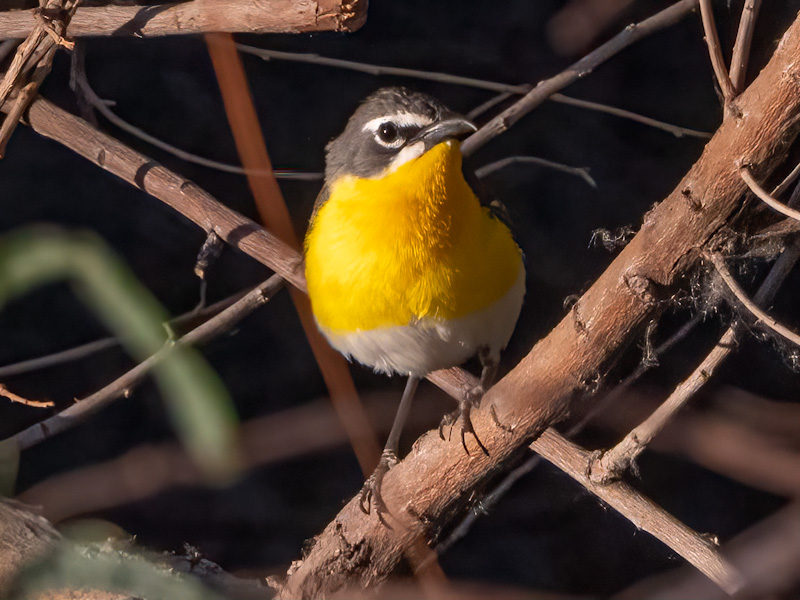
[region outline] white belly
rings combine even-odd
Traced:
[[[439,369],[452,367],[461,364],[484,348],[488,349],[490,358],[496,361],[512,335],[520,312],[525,290],[525,270],[522,264],[516,282],[504,296],[486,308],[463,317],[447,321],[425,318],[408,325],[380,328],[341,335],[321,329],[332,346],[347,357],[372,367],[378,372],[422,376]]]

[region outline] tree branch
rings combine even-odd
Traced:
[[[727,107],[736,94],[727,70],[722,52],[713,14],[713,7],[710,0],[700,0],[700,6],[703,26],[705,34],[705,40],[708,47],[711,62],[713,70],[723,96],[724,103]]]
[[[272,234],[251,220],[226,207],[194,183],[141,154],[110,136],[99,131],[88,123],[39,97],[32,104],[28,112],[28,122],[35,131],[64,145],[89,160],[165,203],[197,224],[206,232],[215,231],[225,242],[247,254],[272,269],[301,290],[306,290],[301,256]]]
[[[727,593],[733,595],[744,586],[744,577],[719,552],[715,545],[689,528],[663,509],[639,494],[625,483],[618,481],[608,485],[597,485],[586,474],[592,459],[591,453],[569,442],[553,429],[548,429],[529,446],[550,462],[568,474],[601,499],[622,514],[638,528],[649,532],[669,547],[677,552]]]
[[[774,198],[756,182],[748,168],[744,167],[741,171],[741,176],[753,193],[770,207],[780,213],[790,218],[800,221],[800,211],[786,205]]]
[[[726,120],[704,150],[704,154],[668,198],[647,214],[642,229],[548,336],[539,342],[522,362],[488,392],[481,407],[494,407],[499,420],[510,429],[498,428],[485,408],[472,412],[476,432],[488,450],[488,457],[476,451],[467,457],[459,444],[442,441],[434,431],[419,439],[411,453],[387,474],[383,488],[391,530],[374,518],[365,519],[356,499],[348,503],[319,537],[309,555],[295,565],[280,593],[282,598],[303,598],[323,596],[348,586],[377,584],[398,570],[404,552],[420,534],[433,538],[452,517],[469,508],[470,498],[479,498],[488,477],[555,421],[559,420],[642,325],[659,309],[659,294],[666,295],[672,286],[696,264],[697,248],[705,245],[736,210],[746,186],[739,175],[736,164],[759,164],[761,177],[783,160],[783,150],[796,134],[800,102],[794,81],[800,76],[800,20],[791,26],[768,65],[739,99],[743,116]],[[430,379],[462,389],[464,383],[457,370],[433,373]]]
[[[593,462],[591,466],[590,477],[595,483],[606,484],[619,478],[633,463],[651,441],[690,399],[698,392],[737,346],[737,336],[741,328],[734,323],[724,333],[711,351],[694,370],[646,420],[632,430],[624,439]],[[795,244],[786,249],[778,258],[756,293],[754,301],[756,305],[764,305],[771,302],[785,278],[800,258],[800,246]],[[795,205],[800,202],[800,186],[797,186],[789,203]],[[718,262],[724,267],[721,257]]]
[[[735,93],[741,93],[745,86],[747,67],[755,24],[761,2],[761,0],[745,0],[731,59],[730,78]]]
[[[764,311],[752,300],[747,295],[741,288],[733,277],[725,264],[723,257],[717,253],[709,253],[708,257],[729,289],[746,310],[752,314],[760,324],[792,343],[800,347],[800,335],[792,331],[778,322]]]
[[[78,12],[70,27],[71,36],[129,36],[144,37],[211,32],[274,33],[295,33],[330,30],[344,32],[355,31],[365,23],[367,12],[367,0],[313,0],[301,2],[297,0],[189,0],[191,1],[147,6],[135,5],[124,6],[112,5],[85,8]],[[36,24],[35,11],[0,11],[0,39],[26,38]]]
[[[468,138],[462,145],[462,150],[466,155],[470,154],[507,129],[549,97],[593,71],[598,66],[628,46],[658,30],[665,28],[677,22],[691,10],[697,6],[697,0],[682,0],[640,23],[630,25],[610,40],[593,51],[556,76],[542,81],[519,101],[494,118],[477,132]]]
[[[274,275],[228,308],[191,331],[174,343],[169,343],[160,351],[139,364],[124,375],[98,391],[61,412],[18,433],[7,440],[15,440],[19,449],[27,449],[81,422],[109,403],[126,394],[146,376],[149,372],[175,345],[200,344],[228,330],[251,312],[265,303],[283,286],[284,280],[278,275]]]

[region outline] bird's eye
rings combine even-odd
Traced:
[[[377,136],[382,143],[386,145],[392,145],[398,141],[399,133],[395,124],[391,122],[384,122],[379,127],[377,131]]]

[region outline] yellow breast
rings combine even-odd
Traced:
[[[506,226],[481,205],[462,176],[460,148],[457,142],[448,140],[379,179],[363,179],[347,176],[332,183],[328,200],[317,212],[307,234],[305,244],[308,289],[317,323],[329,331],[343,333],[409,324],[424,317],[443,319],[459,318],[491,305],[509,290],[517,278],[521,262],[521,254]]]

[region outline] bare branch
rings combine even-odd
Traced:
[[[102,407],[121,397],[127,397],[133,387],[139,384],[155,365],[167,355],[176,345],[201,344],[227,331],[246,316],[267,302],[283,285],[283,278],[274,275],[224,311],[200,325],[175,342],[167,344],[163,349],[135,367],[124,375],[97,392],[59,413],[20,432],[8,439],[15,440],[20,449],[27,449],[83,421]]]
[[[534,164],[579,177],[584,180],[587,184],[596,189],[597,185],[595,181],[589,173],[588,167],[573,167],[552,161],[536,157],[528,156],[512,156],[488,164],[476,169],[475,173],[477,177],[484,178],[497,171],[515,164]]]
[[[706,43],[708,47],[711,63],[726,105],[736,96],[735,92],[725,64],[715,23],[713,13],[713,8],[711,0],[700,0],[700,7]]]
[[[302,172],[287,170],[274,170],[269,172],[261,170],[248,170],[237,165],[233,165],[210,159],[185,151],[164,141],[129,123],[120,117],[109,108],[114,103],[100,98],[91,87],[86,76],[85,70],[79,62],[73,61],[71,76],[71,84],[76,92],[80,93],[82,99],[99,112],[109,121],[122,130],[182,160],[220,171],[241,175],[262,175],[273,174],[276,178],[285,179],[311,181],[321,180],[324,175],[320,172]],[[72,57],[77,57],[77,52]]]
[[[685,404],[705,385],[717,368],[728,356],[736,345],[736,333],[734,328],[729,328],[711,351],[687,379],[679,384],[668,398],[642,423],[631,431],[622,441],[599,457],[591,464],[590,479],[599,486],[607,485],[619,479],[652,440]]]
[[[296,287],[306,290],[301,256],[278,238],[255,223],[221,204],[212,196],[191,181],[160,165],[146,156],[137,152],[110,136],[99,131],[88,123],[38,96],[28,111],[29,123],[34,130],[70,148],[82,156],[165,203],[197,224],[207,232],[213,230],[226,242],[274,270]]]
[[[800,173],[800,163],[798,163],[788,175],[784,179],[772,192],[772,196],[775,197],[781,196],[792,184],[797,178]]]
[[[116,347],[120,345],[119,339],[112,337],[107,337],[90,342],[65,350],[34,358],[6,365],[0,367],[0,379],[46,368],[85,358],[103,350]],[[178,316],[163,325],[170,331],[180,333],[193,328],[226,309],[244,296],[246,292],[240,292],[201,309],[196,309]]]
[[[81,0],[50,0],[41,2],[41,7],[35,10],[36,25],[23,43],[19,47],[0,85],[0,106],[4,105],[13,90],[17,89],[17,95],[0,128],[0,158],[4,155],[6,146],[22,116],[36,95],[39,87],[50,71],[55,54],[59,47],[71,48],[73,44],[64,39],[67,27]]]
[[[79,12],[70,29],[72,36],[124,36],[147,37],[214,32],[273,33],[296,33],[318,31],[333,31],[348,32],[358,30],[366,20],[367,4],[366,0],[312,0],[308,2],[297,2],[293,0],[190,0],[192,1],[146,6],[136,5],[87,7]],[[25,38],[35,26],[36,19],[34,10],[0,11],[0,39]]]
[[[316,54],[280,51],[260,48],[237,43],[237,48],[242,52],[254,55],[266,60],[274,59],[306,63],[351,70],[376,76],[385,75],[414,78],[495,91],[501,93],[467,113],[468,118],[474,119],[496,105],[515,95],[525,95],[533,89],[530,84],[514,85],[438,72],[371,64],[362,62],[325,57]],[[626,110],[594,102],[572,98],[559,93],[554,93],[548,98],[556,102],[594,111],[608,114],[627,119],[669,132],[677,137],[688,136],[703,138],[710,138],[710,134],[670,124]]]
[[[795,594],[800,572],[800,544],[796,543],[800,536],[800,503],[795,501],[738,535],[722,548],[724,555],[745,573],[746,585],[741,591],[741,598],[772,598],[791,597]],[[614,596],[614,600],[663,600],[669,598],[716,600],[729,600],[729,596],[712,585],[695,571],[680,568],[673,573],[657,576],[639,583]]]
[[[715,583],[728,594],[733,595],[744,586],[745,581],[741,573],[721,555],[716,545],[692,530],[661,508],[641,495],[626,484],[618,481],[608,485],[597,485],[585,474],[592,459],[592,454],[565,439],[553,429],[547,429],[530,447],[581,484],[628,519],[639,529],[647,531],[679,554]]]
[[[774,210],[790,218],[800,221],[800,211],[790,207],[775,199],[755,181],[750,171],[747,167],[743,167],[740,172],[742,178],[747,184],[751,191],[759,198]]]
[[[730,77],[735,93],[740,93],[744,88],[748,62],[755,24],[760,6],[762,0],[745,0],[740,21],[736,39],[733,50],[731,62]]]
[[[0,383],[0,396],[4,397],[14,402],[33,407],[42,408],[51,407],[55,405],[52,401],[43,401],[31,400],[18,395],[10,391],[6,385]]]
[[[626,110],[598,103],[570,97],[557,93],[550,96],[550,100],[560,103],[609,114],[644,124],[651,127],[664,130],[679,138],[685,136],[703,139],[710,139],[712,134],[674,125]]]
[[[728,269],[721,255],[714,253],[709,253],[707,256],[714,265],[718,273],[729,289],[740,303],[756,318],[757,322],[794,344],[800,346],[800,336],[794,332],[782,325],[757,306],[755,302],[748,297],[735,280]]]
[[[706,356],[685,381],[681,382],[665,401],[643,422],[632,430],[624,439],[593,462],[591,466],[590,479],[599,484],[605,484],[619,478],[634,462],[653,439],[676,414],[705,384],[717,369],[737,346],[738,327],[732,325],[725,332],[710,353]],[[776,261],[756,293],[755,304],[768,304],[777,292],[782,282],[800,258],[800,246],[795,245],[786,249]],[[797,186],[790,202],[794,204],[800,202],[800,186]]]
[[[555,93],[590,73],[601,64],[628,46],[645,37],[677,22],[697,5],[697,0],[680,0],[666,9],[639,23],[630,25],[610,40],[593,51],[556,76],[541,82],[516,103],[491,120],[462,144],[462,151],[466,154],[470,154],[504,131]]]

